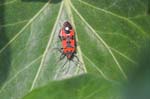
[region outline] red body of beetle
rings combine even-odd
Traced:
[[[62,55],[63,53],[67,58],[67,59],[71,60],[74,56],[74,55],[76,52],[76,45],[75,32],[72,27],[70,23],[69,22],[65,22],[64,25],[60,31],[59,35],[60,41],[61,39],[61,43],[62,49],[61,47],[62,51]]]

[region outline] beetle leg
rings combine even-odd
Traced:
[[[67,62],[68,62],[68,58],[62,66],[61,65],[61,70],[59,71],[64,71],[65,68],[64,68]]]
[[[52,48],[56,50],[57,50],[61,53],[62,53],[62,49],[64,48]]]
[[[82,66],[82,62],[79,60],[78,56],[74,55],[74,59],[75,58],[78,60],[76,61],[72,59],[71,61],[72,61],[78,66],[79,66],[80,69],[84,70]]]
[[[62,53],[59,59],[61,60],[65,58],[65,55]]]
[[[78,56],[74,55],[74,57],[78,60],[75,62],[78,62],[78,64],[82,64],[83,63],[79,60]]]
[[[70,67],[70,61],[68,59],[69,63],[69,68],[68,66],[65,72],[66,75],[69,71]]]
[[[76,56],[77,61],[80,62],[79,58],[77,57],[79,56],[74,55],[75,58]]]
[[[59,58],[56,62],[57,63],[64,59],[65,57],[65,56],[62,52]]]

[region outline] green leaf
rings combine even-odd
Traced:
[[[86,75],[82,75],[78,77],[70,78],[72,79],[67,79],[63,81],[57,81],[49,83],[48,85],[41,88],[37,89],[30,93],[22,99],[25,99],[58,99],[91,99],[91,98],[94,99],[120,99],[120,97],[118,93],[120,92],[120,90],[118,86],[120,86],[119,84],[115,83],[109,82],[106,80],[102,78],[87,74]],[[57,91],[54,91],[55,90]]]
[[[0,75],[1,73],[0,82],[0,97],[4,99],[16,99],[21,98],[34,89],[45,85],[49,82],[53,81],[62,80],[57,84],[60,86],[65,82],[61,81],[67,78],[71,78],[78,75],[86,73],[90,73],[96,76],[95,80],[99,77],[99,79],[105,83],[99,86],[100,90],[104,86],[110,86],[110,88],[104,90],[103,94],[107,94],[107,93],[116,82],[120,83],[128,80],[127,76],[129,71],[136,68],[136,66],[130,64],[138,64],[137,59],[137,53],[139,53],[139,48],[145,37],[149,36],[150,20],[149,11],[148,0],[61,0],[52,0],[48,1],[44,0],[1,0],[0,3]],[[59,31],[63,24],[66,20],[70,21],[74,28],[76,32],[77,44],[77,55],[82,63],[78,64],[74,64],[77,62],[70,61],[68,62],[66,58],[58,62],[60,55],[59,51],[53,49],[60,46],[60,42],[58,36]],[[50,83],[51,89],[55,88]],[[58,90],[53,90],[56,95]],[[92,87],[92,83],[90,88],[85,90],[90,90]],[[115,97],[116,95],[112,93],[112,97]],[[60,90],[66,87],[61,86]],[[74,79],[70,79],[69,81],[74,81]],[[75,78],[80,82],[79,78]],[[81,96],[88,96],[86,92],[86,95]],[[67,61],[66,65],[64,63]],[[90,76],[89,79],[90,82]]]

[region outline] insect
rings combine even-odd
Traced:
[[[67,62],[68,60],[70,64],[70,60],[71,61],[73,62],[77,65],[81,63],[79,59],[76,54],[77,54],[77,44],[75,34],[75,32],[71,24],[67,21],[63,23],[63,27],[61,28],[59,33],[58,35],[60,42],[61,40],[61,44],[60,48],[57,48],[61,54],[60,57],[59,61],[60,60],[61,60],[65,58],[66,56],[67,60],[64,64],[63,67]],[[76,57],[76,62],[75,60]]]
[[[58,34],[58,41],[56,41],[60,44],[56,44],[57,46],[58,47],[54,49],[57,49],[61,54],[59,58],[56,63],[59,62],[65,58],[67,60],[62,62],[64,62],[58,72],[63,71],[63,73],[67,74],[71,73],[69,72],[70,68],[75,68],[73,67],[77,68],[74,66],[77,66],[81,69],[77,72],[81,71],[79,72],[83,72],[84,70],[83,66],[84,66],[80,60],[79,59],[77,55],[78,54],[77,51],[77,46],[76,35],[75,31],[72,26],[68,21],[67,21],[63,23],[63,25]],[[66,67],[66,65],[68,62],[69,64]],[[73,70],[75,69],[71,69],[71,71]],[[58,42],[59,41],[61,42]]]
[[[78,57],[74,54],[76,54],[77,47],[76,43],[75,32],[73,29],[71,24],[67,21],[65,22],[64,22],[63,26],[60,31],[58,37],[59,35],[59,38],[61,42],[61,51],[60,52],[62,53],[61,57],[62,55],[61,59],[62,58],[66,56],[68,60],[72,60],[74,57]]]

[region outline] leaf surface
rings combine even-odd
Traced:
[[[84,74],[86,75],[81,75],[77,77],[72,77],[74,78],[64,80],[60,82],[58,81],[52,82],[48,84],[48,85],[41,88],[37,89],[30,93],[22,99],[42,99],[40,98],[47,99],[59,99],[57,98],[66,99],[99,99],[99,98],[106,99],[110,98],[115,99],[120,99],[119,92],[120,90],[118,86],[120,86],[120,85],[116,83],[114,84],[111,83],[113,82],[109,82],[102,78],[94,76],[89,74]],[[57,90],[57,92],[53,91],[56,90]]]
[[[137,54],[139,50],[141,43],[145,38],[149,36],[150,21],[149,12],[148,0],[79,0],[57,0],[57,2],[53,0],[52,1],[40,0],[36,2],[35,0],[2,0],[0,3],[0,41],[1,39],[0,48],[0,74],[2,75],[0,78],[0,96],[4,99],[16,99],[21,98],[34,89],[45,85],[49,82],[59,80],[60,86],[63,79],[69,78],[78,75],[85,73],[90,73],[98,77],[105,82],[104,86],[110,86],[110,88],[104,90],[103,94],[111,89],[115,91],[115,87],[111,87],[110,84],[115,85],[116,82],[120,83],[128,80],[127,74],[131,70],[137,68],[130,64],[138,64],[137,59]],[[60,48],[60,42],[58,36],[59,31],[63,24],[67,19],[73,26],[76,32],[77,46],[77,55],[82,64],[76,64],[76,62],[68,61],[65,57],[62,61],[58,61],[61,54],[54,48]],[[100,88],[104,85],[102,83],[97,89]],[[78,79],[80,85],[83,81],[79,81],[80,76]],[[112,97],[117,95],[113,94],[112,93]],[[58,94],[54,89],[54,93]],[[90,90],[91,87],[86,87]],[[73,80],[74,79],[70,79],[69,81]],[[61,86],[60,90],[63,88]]]

